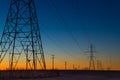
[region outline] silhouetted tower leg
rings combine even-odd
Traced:
[[[91,43],[90,48],[90,52],[89,50],[90,54],[90,59],[89,66],[89,70],[95,70],[95,66],[94,59],[94,54],[93,53],[95,52],[93,48],[93,45]]]
[[[34,0],[11,0],[11,2],[9,10],[3,32],[0,44],[0,52],[1,50],[0,57],[0,63],[2,62],[6,54],[8,54],[11,56],[9,57],[10,63],[10,69],[12,70],[16,68],[18,63],[19,63],[19,60],[24,57],[26,58],[26,60],[22,59],[25,60],[22,62],[26,62],[26,69],[35,69],[33,70],[40,69],[46,69],[46,67],[44,55],[40,33],[38,22],[38,19],[36,13],[35,5]]]

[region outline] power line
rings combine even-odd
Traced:
[[[58,9],[52,0],[47,0],[49,4],[53,5],[52,6],[58,14],[58,18],[60,18],[61,22],[64,24],[68,34],[69,34],[76,45],[77,47],[78,45],[78,47],[81,51],[82,53],[83,51],[83,49],[81,49],[80,44],[76,38],[75,37],[73,33],[72,31],[71,33],[71,31],[68,26],[69,26],[66,22],[64,18],[60,13]],[[61,48],[65,51],[65,53],[67,52],[63,49],[64,48],[60,46],[59,44],[59,47],[57,43],[57,47]],[[52,41],[55,45],[56,44],[54,40],[53,42],[53,38]],[[68,54],[72,57],[74,56],[72,55]],[[39,0],[38,3],[40,3]],[[68,51],[67,54],[69,53]],[[47,38],[48,38],[48,37],[47,36]],[[55,37],[54,36],[54,38],[55,38]],[[76,58],[75,57],[75,59],[76,59]]]
[[[57,47],[59,48],[57,49],[62,49],[63,52],[67,54],[71,57],[73,58],[74,56],[74,59],[78,59],[79,61],[79,58],[78,57],[73,55],[74,54],[69,54],[72,52],[66,51],[66,49],[58,44],[58,41],[56,41],[52,38],[50,37],[53,37],[48,34],[44,33],[44,35],[48,36],[47,37],[51,42],[53,44]],[[54,48],[54,50],[55,50],[55,49]]]
[[[81,51],[83,53],[84,53],[83,49],[80,48],[80,45],[78,41],[75,37],[71,31],[70,29],[69,31],[68,25],[61,14],[59,13],[58,9],[52,0],[47,0],[48,3],[52,5],[52,6],[58,14],[58,15],[62,22],[65,26],[66,29],[68,33],[71,37],[72,39]],[[40,3],[40,1],[38,0],[39,5]],[[55,37],[54,36],[54,38],[55,38]],[[62,48],[63,48],[63,47],[62,46]],[[72,54],[72,56],[73,56],[73,55]]]
[[[63,16],[62,17],[62,13],[61,15],[58,9],[52,0],[48,1],[50,0],[47,0],[54,8],[58,14],[58,15],[62,22],[65,26],[66,29],[68,33],[71,37],[72,39],[81,51],[82,52],[84,52],[83,49],[82,50],[78,41],[75,37],[71,31],[68,26],[69,26],[66,22]]]

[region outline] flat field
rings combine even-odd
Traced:
[[[14,76],[18,76],[21,78],[16,77],[16,78],[9,79],[12,80],[120,80],[120,71],[91,71],[81,70],[83,71],[79,70],[66,70],[68,71],[62,70],[51,71],[53,70],[49,71],[51,70],[47,71],[14,71]],[[23,75],[21,75],[21,73],[26,73]],[[9,72],[7,71],[5,72],[4,73],[4,74]],[[42,73],[43,76],[39,75]],[[3,73],[2,71],[1,74]],[[29,74],[30,76],[27,75]],[[23,76],[25,77],[20,77]],[[37,78],[36,76],[37,74]],[[7,78],[6,80],[8,80]],[[36,77],[33,77],[34,76]]]
[[[120,80],[120,71],[77,71],[71,70],[73,71],[56,71],[54,72],[59,72],[59,76],[53,77],[43,78],[29,79],[18,79],[21,80]]]

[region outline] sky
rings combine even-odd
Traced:
[[[120,1],[118,0],[34,0],[36,4],[37,15],[38,17],[40,30],[45,56],[47,67],[49,70],[51,67],[51,55],[54,54],[55,56],[55,68],[58,69],[64,69],[64,63],[66,60],[68,69],[72,69],[73,65],[78,69],[83,69],[88,68],[89,64],[89,59],[90,53],[88,53],[90,44],[93,44],[94,48],[96,52],[94,53],[96,66],[97,68],[97,60],[101,61],[103,68],[106,69],[110,68],[114,70],[120,70],[120,42]],[[10,0],[0,0],[0,37],[1,37],[8,11],[10,3]]]

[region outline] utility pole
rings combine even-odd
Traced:
[[[67,62],[65,60],[65,70],[67,70]]]
[[[75,65],[73,63],[73,70],[75,70]]]
[[[55,55],[51,55],[52,57],[52,70],[54,70],[54,61]]]

